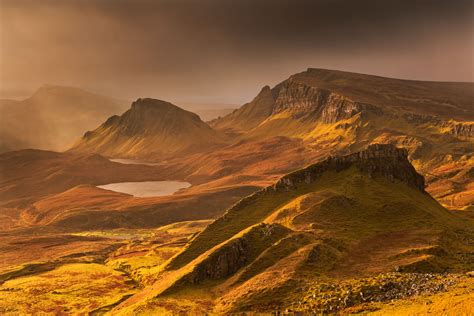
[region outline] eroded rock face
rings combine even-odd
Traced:
[[[204,280],[212,280],[224,278],[233,274],[243,266],[246,264],[248,251],[250,245],[246,239],[242,238],[239,238],[232,241],[220,249],[202,264],[196,267],[195,271],[187,277],[187,281],[193,284],[199,283]]]
[[[349,168],[355,166],[360,170],[367,173],[371,177],[379,176],[394,180],[400,181],[423,192],[425,185],[423,176],[417,173],[408,160],[408,152],[404,149],[398,148],[390,144],[375,144],[369,146],[366,150],[348,155],[344,156],[331,157],[319,163],[310,166],[306,168],[290,174],[282,178],[275,184],[271,188],[275,190],[294,188],[300,184],[309,184],[316,180],[326,171],[332,170],[335,171],[341,171]]]
[[[343,119],[349,118],[363,111],[377,111],[377,107],[367,104],[356,102],[346,97],[328,90],[303,84],[290,79],[285,83],[277,88],[278,92],[273,111],[273,115],[286,111],[290,112],[295,117],[299,117],[308,116],[312,118],[321,120],[324,123],[333,123]]]
[[[451,133],[457,136],[472,137],[474,137],[474,123],[470,122],[466,123],[458,123],[451,127]]]

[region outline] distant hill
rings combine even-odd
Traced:
[[[112,116],[98,128],[85,134],[71,149],[72,152],[84,152],[99,153],[110,157],[145,158],[162,158],[173,154],[205,150],[213,147],[222,142],[222,137],[195,114],[182,109],[168,102],[154,99],[139,99],[132,104],[131,108],[120,116]]]
[[[341,157],[333,157],[282,177],[279,181],[241,200],[194,238],[184,249],[161,268],[155,283],[119,305],[114,311],[131,314],[139,310],[161,311],[172,306],[168,302],[187,304],[192,301],[192,308],[212,313],[255,312],[269,312],[274,310],[315,311],[320,303],[323,312],[330,307],[334,311],[361,303],[356,296],[362,291],[337,293],[337,285],[340,280],[355,279],[392,271],[423,272],[470,271],[474,266],[470,257],[474,248],[472,223],[454,212],[446,210],[425,192],[423,178],[408,161],[406,151],[390,145],[371,145],[367,150]],[[325,290],[341,299],[335,302],[306,294],[309,284],[331,283]],[[371,290],[370,295],[377,293],[378,285]],[[344,296],[350,301],[342,304]],[[301,299],[308,295],[307,302]]]
[[[29,98],[21,101],[9,100],[0,100],[0,152],[29,148],[60,151],[69,148],[75,140],[83,134],[85,130],[93,128],[109,116],[126,110],[127,102],[88,92],[81,89],[61,86],[45,85],[40,88]]]

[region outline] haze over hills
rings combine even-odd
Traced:
[[[31,148],[45,150],[64,151],[71,147],[76,140],[83,135],[84,131],[90,130],[96,127],[110,116],[123,113],[129,106],[129,101],[116,99],[89,92],[79,88],[54,85],[43,85],[28,98],[23,100],[0,99],[0,152]],[[215,104],[182,102],[182,107],[198,114],[204,122],[231,113],[236,106],[228,104]]]
[[[81,136],[86,130],[94,127],[111,115],[122,112],[126,107],[127,102],[88,92],[78,88],[49,85],[45,85],[40,88],[30,97],[22,101],[8,100],[0,100],[0,152],[29,148],[62,151],[70,147],[77,138]]]
[[[219,134],[200,119],[198,115],[184,110],[168,102],[152,99],[139,99],[132,104],[130,109],[120,116],[112,116],[96,130],[88,132],[71,148],[71,152],[88,152],[99,153],[111,157],[162,158],[174,154],[181,154],[186,151],[192,152],[215,148],[217,144],[222,143],[223,139]]]
[[[367,150],[342,157],[333,157],[283,177],[274,184],[242,200],[202,231],[182,251],[165,263],[152,286],[147,287],[114,309],[114,313],[130,315],[142,310],[150,312],[175,312],[181,309],[190,312],[226,313],[250,311],[265,312],[277,309],[299,311],[334,312],[360,303],[359,293],[343,292],[332,301],[307,294],[309,284],[340,282],[340,278],[355,278],[393,271],[451,272],[468,270],[474,268],[472,259],[474,234],[472,222],[442,207],[424,191],[424,180],[409,163],[406,150],[398,149],[391,145],[372,145]],[[362,296],[373,295],[386,285],[375,283],[374,288],[362,290]],[[415,283],[412,288],[421,286]],[[306,294],[307,300],[301,300]]]

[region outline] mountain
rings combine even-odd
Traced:
[[[255,98],[249,103],[245,104],[240,108],[235,110],[226,116],[214,120],[209,123],[216,129],[235,130],[248,130],[254,128],[272,114],[273,109],[275,102],[275,96],[269,86],[265,86]]]
[[[226,116],[209,122],[212,128],[233,136],[231,146],[177,160],[175,169],[188,170],[190,178],[207,181],[219,178],[231,180],[247,176],[264,181],[286,173],[333,154],[345,154],[361,150],[371,143],[388,143],[408,149],[410,159],[418,170],[427,178],[428,190],[446,206],[452,208],[465,208],[474,204],[474,108],[472,102],[474,98],[474,83],[427,82],[404,80],[330,70],[309,69],[304,72],[296,74],[272,88],[267,86],[250,102]]]
[[[95,130],[87,132],[71,149],[72,152],[90,152],[99,153],[110,157],[147,158],[157,159],[171,155],[213,148],[222,141],[221,136],[214,130],[201,120],[198,115],[184,110],[170,103],[164,101],[145,98],[133,102],[131,108],[120,116],[113,116]]]
[[[406,150],[383,144],[369,146],[366,150],[344,156],[335,156],[284,176],[277,182],[241,200],[199,234],[179,253],[158,269],[155,283],[139,292],[114,309],[115,314],[133,314],[139,311],[175,313],[179,311],[212,313],[255,312],[271,312],[277,310],[335,312],[370,300],[362,300],[361,296],[371,296],[375,301],[378,293],[387,293],[386,287],[390,287],[399,298],[409,294],[398,293],[408,273],[380,283],[380,279],[354,292],[341,289],[341,281],[354,283],[354,289],[361,279],[393,271],[416,272],[420,273],[466,271],[473,269],[474,237],[473,222],[444,208],[424,190],[424,179],[408,161]],[[316,289],[327,292],[328,296],[310,295]],[[420,289],[423,278],[417,283],[409,283],[412,289]],[[429,279],[424,285],[432,284]],[[380,301],[391,299],[387,296]]]
[[[83,134],[84,130],[90,129],[96,126],[110,115],[122,112],[126,107],[127,102],[91,93],[77,88],[49,85],[40,87],[30,98],[21,101],[9,100],[0,100],[0,152],[29,148],[60,151],[69,148],[75,140]]]
[[[230,128],[240,130],[249,130],[266,121],[288,117],[310,120],[318,120],[325,123],[332,123],[352,116],[357,112],[370,110],[379,111],[383,109],[400,112],[408,112],[423,116],[435,116],[447,120],[451,119],[463,121],[474,121],[474,107],[472,103],[474,96],[474,83],[438,82],[433,82],[393,79],[370,75],[331,70],[309,68],[306,72],[296,74],[271,89],[266,85],[255,99],[225,117],[213,121],[211,125],[217,129]]]

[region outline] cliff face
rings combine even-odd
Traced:
[[[272,114],[275,115],[282,112],[288,111],[295,117],[309,117],[324,123],[334,123],[340,120],[349,118],[360,112],[370,110],[376,110],[377,107],[367,104],[356,102],[340,94],[329,91],[329,90],[311,86],[290,79],[276,88],[278,94]]]
[[[294,75],[272,88],[265,86],[256,98],[231,114],[212,122],[212,126],[216,128],[232,128],[243,131],[247,131],[256,127],[267,119],[284,112],[289,112],[293,118],[309,118],[327,123],[334,123],[340,120],[349,118],[360,112],[373,111],[380,114],[395,111],[403,113],[414,113],[418,116],[426,116],[437,117],[442,120],[455,119],[459,121],[469,121],[474,119],[474,113],[472,109],[473,85],[469,83],[449,83],[414,81],[394,79],[368,75],[321,69],[310,69]],[[249,115],[251,112],[259,115]]]
[[[415,170],[408,160],[408,151],[389,144],[375,144],[369,146],[366,150],[345,156],[331,157],[321,162],[290,174],[282,178],[271,187],[273,190],[290,189],[294,188],[300,184],[310,184],[319,178],[322,173],[331,170],[338,172],[349,168],[353,166],[373,177],[378,176],[384,177],[390,180],[395,180],[400,181],[423,192],[425,187],[424,178],[419,174]]]
[[[458,123],[453,125],[450,130],[453,135],[467,137],[474,137],[474,122],[465,122],[461,123]]]
[[[266,85],[252,102],[246,104],[237,110],[223,118],[214,120],[210,123],[213,128],[220,129],[231,129],[243,131],[247,131],[257,127],[266,120],[275,116],[286,114],[295,119],[307,119],[324,123],[334,123],[344,119],[350,118],[360,112],[369,111],[381,113],[381,110],[376,106],[365,103],[357,102],[341,94],[317,87],[312,86],[290,79],[271,89]]]
[[[214,280],[223,278],[233,274],[247,263],[250,244],[248,240],[244,238],[239,238],[231,241],[213,254],[201,264],[197,266],[193,272],[186,279],[187,282],[194,284],[200,283],[205,280]]]

